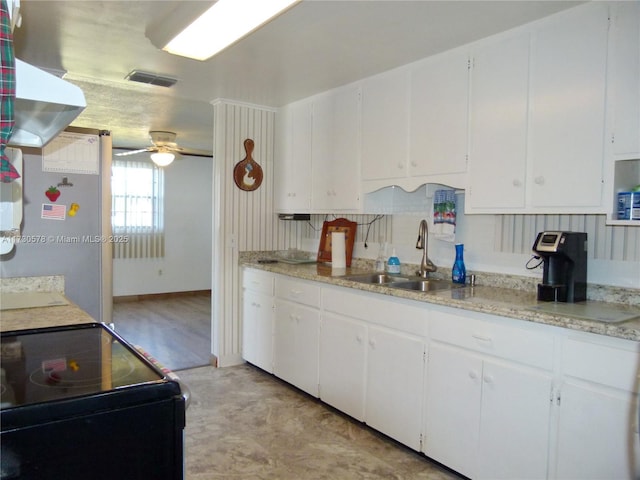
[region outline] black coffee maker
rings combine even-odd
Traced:
[[[583,232],[568,232],[555,231],[539,233],[533,246],[533,252],[543,260],[543,274],[542,283],[538,284],[537,296],[538,300],[545,301],[565,302],[572,303],[586,300],[587,270],[587,234]]]

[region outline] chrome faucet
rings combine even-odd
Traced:
[[[415,273],[423,278],[426,278],[429,272],[434,272],[438,269],[431,261],[428,257],[428,226],[427,221],[423,219],[420,223],[419,228],[418,236],[416,245],[416,249],[422,249],[423,253],[419,271]]]

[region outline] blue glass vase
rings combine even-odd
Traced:
[[[456,244],[455,247],[456,251],[456,255],[452,270],[452,283],[466,284],[466,270],[463,257],[464,245],[462,244]]]

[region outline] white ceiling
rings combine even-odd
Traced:
[[[554,13],[582,2],[570,1],[437,1],[371,0],[349,1],[306,0],[212,59],[202,62],[174,56],[157,49],[145,35],[146,29],[166,18],[177,18],[189,8],[202,8],[203,1],[107,1],[21,0],[22,26],[13,33],[17,57],[36,66],[67,71],[65,79],[81,87],[87,100],[87,108],[72,125],[110,130],[115,148],[141,148],[149,145],[148,133],[151,129],[176,131],[178,144],[193,151],[212,152],[212,101],[221,98],[274,107],[390,69]],[[169,88],[127,82],[124,77],[133,69],[176,77],[179,83]]]

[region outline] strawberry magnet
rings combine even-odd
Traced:
[[[56,202],[61,193],[56,187],[52,186],[45,191],[45,193],[46,197],[52,202]]]

